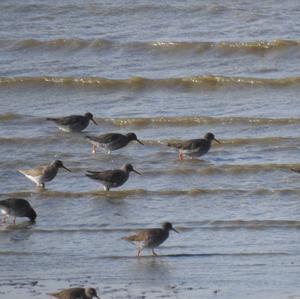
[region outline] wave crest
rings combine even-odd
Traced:
[[[211,88],[247,86],[261,86],[277,88],[280,87],[288,87],[292,85],[300,85],[300,77],[272,78],[274,79],[244,77],[224,76],[218,76],[210,75],[208,76],[199,76],[156,79],[152,79],[141,77],[131,77],[127,79],[112,79],[101,77],[53,77],[49,76],[37,77],[0,77],[0,86],[15,85],[31,85],[35,86],[50,85],[60,85],[64,87],[91,87],[101,89],[143,89],[147,88],[154,89],[169,89],[180,88],[188,90],[202,88]]]

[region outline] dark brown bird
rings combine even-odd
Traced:
[[[69,289],[65,289],[59,292],[53,293],[49,293],[48,295],[61,299],[91,299],[95,297],[99,299],[101,298],[99,297],[98,296],[96,290],[93,288],[67,288]]]
[[[208,133],[201,139],[193,139],[185,141],[174,143],[168,143],[167,145],[171,147],[175,147],[175,148],[179,149],[179,159],[183,161],[183,158],[184,154],[188,155],[192,158],[195,157],[199,157],[205,155],[209,150],[211,146],[211,143],[214,139],[217,143],[221,143],[215,137],[213,133]]]
[[[138,231],[136,234],[128,236],[121,238],[123,239],[130,242],[134,242],[136,243],[137,251],[137,256],[140,256],[141,251],[145,248],[149,248],[152,250],[152,254],[153,256],[157,256],[157,255],[154,250],[154,248],[155,248],[162,244],[169,236],[169,231],[172,230],[178,233],[178,231],[174,228],[170,222],[167,222],[163,223],[162,228],[158,228],[146,229]]]
[[[136,141],[142,145],[145,145],[137,138],[136,134],[131,132],[125,135],[118,133],[111,133],[105,134],[98,136],[86,136],[86,137],[90,142],[92,145],[92,153],[94,154],[96,153],[96,149],[98,146],[103,148],[109,153],[116,150],[124,147],[129,143],[132,141]]]
[[[34,222],[37,216],[37,214],[36,213],[27,200],[19,198],[7,198],[9,199],[1,200],[0,203],[0,209],[4,217],[2,222],[5,223],[7,220],[9,216],[10,216],[14,217],[13,222],[15,225],[16,221],[16,217],[26,217],[30,219],[30,221]]]
[[[114,188],[118,187],[122,185],[128,180],[130,172],[134,172],[140,175],[142,174],[135,170],[131,164],[126,164],[120,169],[101,171],[91,171],[87,170],[86,176],[92,179],[100,182],[104,187],[104,191],[109,191],[110,188]]]
[[[291,169],[290,170],[297,173],[300,173],[300,169],[293,168]]]
[[[96,121],[94,119],[92,114],[88,112],[84,115],[72,115],[64,117],[56,118],[46,118],[46,120],[53,121],[58,125],[59,129],[66,132],[80,132],[86,128],[89,124],[90,120],[91,121],[96,125],[97,125]]]

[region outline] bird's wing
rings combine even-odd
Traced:
[[[205,146],[206,144],[206,140],[202,139],[191,139],[193,140],[189,140],[185,142],[181,148],[181,149],[186,150],[192,150],[201,148]]]
[[[78,299],[82,298],[84,292],[85,291],[80,288],[69,288],[71,289],[66,289],[59,292],[54,293],[50,293],[47,295],[50,295],[60,299],[67,299],[74,298]]]
[[[9,201],[7,200],[1,200],[0,202],[0,206],[7,208],[11,207],[10,206]]]
[[[98,136],[85,136],[89,139],[96,142],[104,144],[112,143],[116,142],[125,137],[121,134],[117,133],[107,133],[109,134],[105,134]]]
[[[157,237],[160,233],[161,230],[159,229],[144,229],[146,230],[141,230],[136,233],[136,234],[124,237],[122,239],[133,242],[149,241],[150,240]]]
[[[23,170],[19,170],[19,172],[26,175],[33,176],[33,177],[36,176],[42,175],[46,169],[48,165],[44,166],[39,166],[31,169]]]
[[[84,117],[80,115],[70,115],[72,116],[68,116],[60,118],[52,119],[54,121],[58,124],[64,126],[71,125],[76,123],[82,119]]]
[[[181,149],[184,143],[184,141],[180,142],[169,142],[168,141],[167,146],[172,147],[179,149]]]
[[[106,171],[99,172],[93,171],[87,171],[86,176],[87,176],[95,180],[105,181],[109,182],[114,181],[118,181],[119,179],[123,174],[124,173],[120,170],[108,170]]]

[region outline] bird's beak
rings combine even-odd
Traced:
[[[92,118],[91,121],[96,125],[98,125],[96,121]]]
[[[214,137],[214,141],[215,141],[219,144],[221,144],[221,142],[215,138]]]
[[[63,168],[69,172],[70,172],[72,171],[63,165],[62,168]]]
[[[180,233],[174,228],[171,229],[177,233]]]
[[[140,173],[134,169],[133,168],[133,172],[137,173],[137,174],[141,175],[141,173]]]
[[[140,141],[141,140],[136,139],[136,140],[139,144],[143,145],[145,144]]]

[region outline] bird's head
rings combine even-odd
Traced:
[[[135,133],[129,132],[131,133],[126,134],[127,137],[129,141],[134,141],[132,140],[136,141],[142,145],[144,145],[137,137]]]
[[[220,144],[220,141],[215,138],[214,134],[209,132],[208,134],[207,132],[204,138],[210,141],[214,141],[213,140]]]

